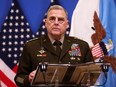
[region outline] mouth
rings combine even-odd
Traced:
[[[59,31],[61,29],[57,28],[53,28],[54,31]]]

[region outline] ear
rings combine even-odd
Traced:
[[[67,26],[67,30],[69,27],[69,23]]]
[[[47,19],[45,17],[44,21],[45,23]]]
[[[69,21],[67,21],[67,30],[69,27]]]
[[[44,22],[46,25],[47,18],[46,19],[45,17]]]

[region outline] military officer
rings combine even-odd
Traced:
[[[35,75],[36,71],[36,67],[37,67],[39,63],[43,62],[54,63],[61,63],[65,64],[69,63],[72,64],[79,63],[83,63],[93,61],[93,57],[90,49],[87,42],[81,40],[74,37],[70,37],[65,35],[66,30],[69,26],[68,17],[67,11],[62,7],[58,5],[54,5],[50,7],[47,13],[47,16],[45,20],[45,25],[47,30],[47,34],[38,38],[31,40],[26,43],[25,43],[21,57],[19,63],[19,65],[17,73],[15,77],[15,81],[18,86],[21,87],[30,87],[30,83],[33,79]],[[78,32],[77,30],[76,32]]]

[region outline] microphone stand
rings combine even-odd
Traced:
[[[109,66],[111,66],[106,63],[105,65],[105,63],[101,58],[100,62],[104,64],[101,65],[101,69],[104,74],[104,75],[106,79],[103,83],[99,85],[94,85],[97,86],[104,86],[106,84],[107,80],[107,73],[109,70]]]

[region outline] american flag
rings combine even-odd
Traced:
[[[98,42],[95,46],[94,44],[94,47],[92,49],[92,53],[94,57],[99,58],[103,57],[104,55],[102,50]]]
[[[104,43],[105,42],[100,42],[98,43],[92,47],[92,53],[95,59],[103,57],[103,56],[108,54],[106,47]]]
[[[23,12],[22,12],[18,3],[17,0],[13,0],[12,5],[11,3],[11,7],[9,11],[8,16],[6,16],[5,22],[3,24],[2,28],[0,32],[0,87],[16,87],[16,85],[14,81],[14,77],[16,74],[17,69],[18,65],[19,57],[20,59],[21,51],[23,50],[23,46],[26,41],[31,39],[35,37],[32,32],[30,28],[29,27],[29,23],[27,22],[25,17],[24,16]]]

